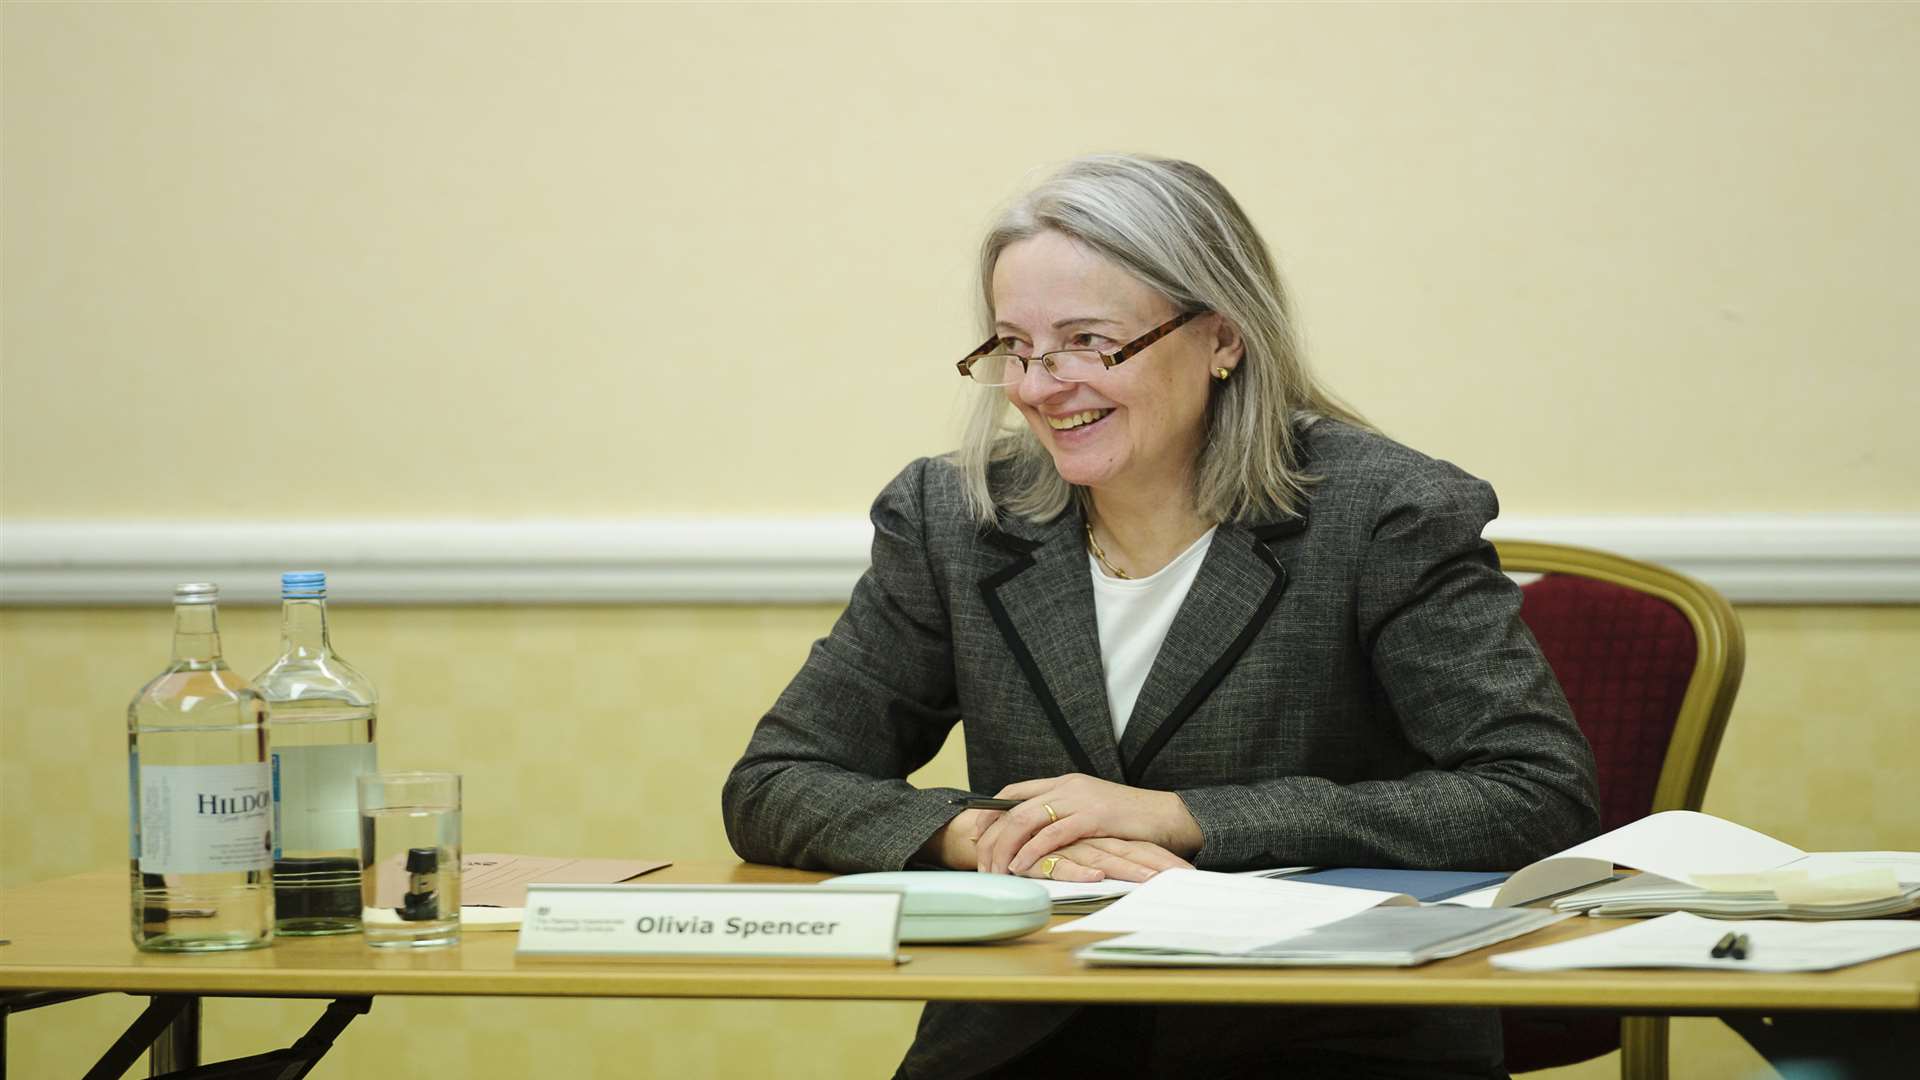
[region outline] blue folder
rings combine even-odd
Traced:
[[[1407,894],[1422,902],[1437,902],[1501,883],[1511,876],[1510,872],[1481,872],[1371,868],[1335,868],[1310,871],[1286,876],[1285,880]]]

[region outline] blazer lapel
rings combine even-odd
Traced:
[[[1108,709],[1089,569],[1081,542],[1081,514],[1071,509],[1048,524],[1010,523],[1007,531],[989,530],[984,541],[1012,557],[1004,566],[978,583],[987,608],[1034,692],[1049,723],[1079,771],[1118,782],[1124,775]]]
[[[1276,524],[1247,527],[1225,522],[1218,529],[1189,592],[1170,627],[1128,721],[1121,744],[1124,782],[1136,785],[1156,755],[1225,676],[1267,622],[1288,582],[1287,569],[1273,549],[1279,542],[1304,532],[1304,518]]]

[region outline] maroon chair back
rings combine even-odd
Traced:
[[[1598,768],[1603,833],[1647,816],[1699,651],[1691,624],[1680,611],[1667,602],[1620,585],[1554,573],[1522,587],[1522,616],[1559,680],[1578,723],[1592,747]]]
[[[1545,573],[1522,587],[1522,616],[1560,682],[1576,720],[1594,750],[1598,773],[1602,831],[1611,830],[1661,809],[1698,809],[1742,668],[1743,648],[1738,624],[1724,599],[1707,587],[1665,569],[1578,548],[1519,542],[1497,544],[1506,570]],[[1517,1073],[1578,1063],[1623,1047],[1622,1019],[1613,1014],[1557,1010],[1503,1009],[1508,1070]],[[1623,1076],[1665,1077],[1665,1021],[1637,1017],[1628,1022]]]

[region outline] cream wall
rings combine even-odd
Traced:
[[[1039,166],[1090,149],[1137,148],[1200,160],[1236,190],[1291,274],[1316,364],[1391,433],[1495,480],[1509,514],[1916,510],[1919,437],[1899,413],[1920,396],[1908,288],[1920,233],[1920,150],[1905,130],[1920,89],[1920,17],[1911,6],[71,5],[7,3],[0,18],[0,520],[840,515],[857,512],[904,459],[949,446],[963,390],[946,364],[974,341],[968,254],[986,217]],[[830,608],[362,608],[337,611],[339,642],[384,690],[383,761],[467,771],[469,844],[508,849],[724,858],[715,791],[750,725],[833,617]],[[1749,676],[1706,807],[1805,846],[1920,848],[1910,810],[1920,609],[1748,609]],[[850,1004],[381,1002],[316,1077],[427,1071],[417,1031],[448,1025],[442,1066],[476,1075],[875,1075],[889,1068],[911,1031],[911,1007]],[[166,651],[164,611],[0,609],[0,885],[112,865],[124,850],[123,704]],[[107,999],[15,1018],[8,1062],[21,1076],[72,1075],[134,1005]],[[314,1006],[220,1001],[210,1007],[209,1052],[250,1053],[291,1039]],[[1752,1063],[1707,1021],[1682,1028],[1683,1076],[1736,1077]],[[244,608],[225,615],[235,666],[251,673],[273,650],[273,614]]]
[[[532,516],[857,512],[905,458],[950,446],[961,385],[948,364],[973,343],[969,256],[988,214],[1042,165],[1095,149],[1142,149],[1200,160],[1238,192],[1291,273],[1315,360],[1331,382],[1395,435],[1493,479],[1510,513],[1916,509],[1920,434],[1899,415],[1920,393],[1910,275],[1920,236],[1920,144],[1907,133],[1920,88],[1920,11],[1909,5],[700,5],[10,4],[4,7],[4,472],[0,510],[8,518]]]

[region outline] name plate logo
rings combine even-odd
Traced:
[[[818,889],[811,886],[736,885],[724,886],[535,884],[529,886],[517,951],[521,955],[583,956],[792,958],[894,960],[897,954],[902,892],[889,890]]]

